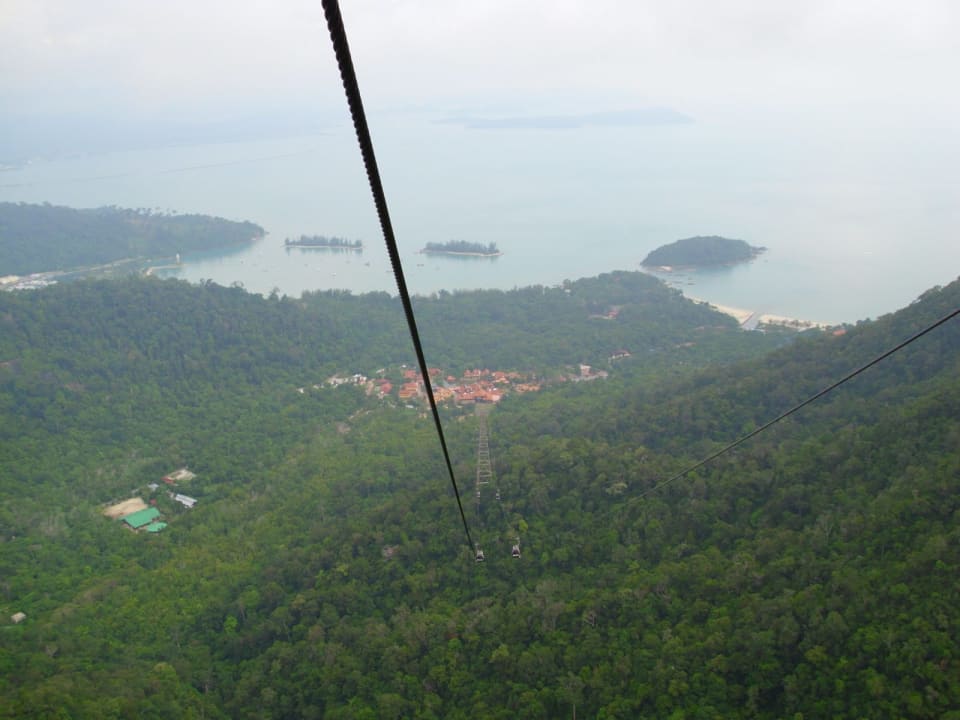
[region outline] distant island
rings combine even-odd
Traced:
[[[497,247],[496,243],[492,242],[486,244],[457,240],[452,240],[444,243],[438,243],[428,242],[420,252],[424,254],[437,254],[466,255],[490,257],[500,256],[502,253]]]
[[[363,243],[359,240],[348,240],[344,238],[334,236],[330,237],[319,235],[302,235],[297,239],[286,238],[285,243],[285,247],[316,248],[361,251],[363,250]]]
[[[177,254],[211,250],[247,244],[264,237],[264,228],[251,222],[238,222],[210,216],[140,209],[125,209],[114,206],[89,209],[77,209],[53,205],[1,202],[0,207],[0,276],[67,270],[87,266],[96,266],[137,258],[173,257]]]
[[[651,252],[640,264],[646,267],[687,267],[710,266],[733,264],[750,260],[766,250],[764,247],[754,247],[742,240],[725,238],[720,236],[695,236],[664,245]]]

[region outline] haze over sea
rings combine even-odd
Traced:
[[[717,234],[769,248],[754,263],[673,277],[685,294],[729,306],[823,322],[850,322],[883,314],[908,304],[927,288],[956,279],[960,265],[960,198],[954,137],[854,131],[787,136],[719,124],[682,123],[644,126],[471,127],[469,121],[444,122],[415,112],[371,117],[371,127],[408,283],[413,293],[550,284],[616,270],[636,270],[648,251],[682,237]],[[244,249],[201,256],[184,256],[181,269],[160,271],[193,281],[208,279],[224,285],[240,283],[252,292],[297,295],[306,290],[396,291],[352,129],[344,125],[321,135],[116,152],[37,161],[0,172],[0,199],[88,207],[111,205],[208,214],[260,223],[270,234],[262,241]],[[452,239],[498,244],[504,255],[492,260],[418,255],[424,244]],[[365,242],[363,254],[283,249],[284,238],[302,234],[336,235]]]

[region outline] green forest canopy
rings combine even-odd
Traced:
[[[616,273],[555,290],[444,294],[416,300],[418,315],[448,322],[425,340],[430,364],[451,364],[476,334],[500,338],[489,362],[505,368],[532,347],[531,365],[605,355],[608,343],[630,342],[637,351],[604,382],[568,384],[502,402],[489,417],[495,486],[467,516],[489,559],[477,565],[464,542],[429,420],[414,410],[379,403],[353,387],[300,395],[293,388],[345,367],[359,369],[410,356],[397,300],[383,294],[316,293],[299,300],[251,295],[240,289],[142,278],[68,284],[0,296],[0,622],[22,610],[28,619],[0,627],[0,717],[97,717],[554,718],[723,717],[956,718],[960,700],[960,522],[960,323],[951,322],[727,457],[650,496],[652,485],[960,305],[960,283],[936,289],[898,313],[833,334],[804,334],[787,345],[730,327],[723,317],[691,304],[648,277]],[[159,497],[170,526],[157,536],[137,535],[102,517],[100,506],[185,464],[198,473],[189,491],[201,501],[188,512]],[[459,479],[470,493],[478,428],[471,414],[444,415]],[[626,306],[612,322],[594,316],[613,301]],[[508,556],[519,533],[524,559]]]
[[[313,235],[310,236],[303,234],[298,238],[292,239],[289,238],[285,239],[285,246],[290,247],[319,247],[332,248],[355,249],[362,249],[363,245],[362,241],[358,240],[349,240],[345,238],[335,236]]]
[[[765,250],[765,248],[751,246],[743,240],[726,238],[718,236],[697,236],[679,240],[660,247],[648,254],[641,264],[647,267],[678,266],[683,267],[719,265],[746,261],[751,259]]]
[[[421,252],[426,253],[474,254],[485,255],[498,255],[500,253],[495,242],[491,242],[486,244],[461,240],[452,240],[442,243],[428,242]]]
[[[76,209],[60,206],[2,202],[0,206],[0,275],[18,275],[104,264],[130,258],[172,258],[175,254],[225,247],[249,242],[264,235],[264,228],[250,222],[238,222],[203,215],[158,213],[147,209],[134,210],[111,207]]]

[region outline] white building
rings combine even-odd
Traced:
[[[188,508],[193,508],[196,503],[197,503],[197,499],[178,493],[173,496],[174,501],[178,502]]]

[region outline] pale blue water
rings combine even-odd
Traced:
[[[960,271],[960,156],[955,138],[925,138],[910,145],[889,137],[826,138],[769,133],[767,138],[735,128],[704,125],[556,130],[470,130],[409,115],[370,120],[409,288],[414,292],[551,284],[619,269],[636,270],[646,253],[660,245],[695,234],[720,234],[770,248],[755,263],[674,277],[687,294],[722,304],[825,322],[853,321],[886,313],[906,305],[927,288],[954,280]],[[184,265],[171,274],[193,281],[208,279],[227,286],[237,281],[253,292],[298,295],[305,290],[344,288],[356,291],[396,290],[351,128],[344,127],[322,136],[133,151],[34,162],[26,167],[0,172],[0,199],[86,207],[114,205],[212,214],[261,224],[270,232],[265,240],[239,251],[183,257]],[[420,256],[417,252],[427,241],[495,241],[505,254],[493,260]],[[303,233],[363,239],[367,249],[361,254],[283,249],[283,239]]]

